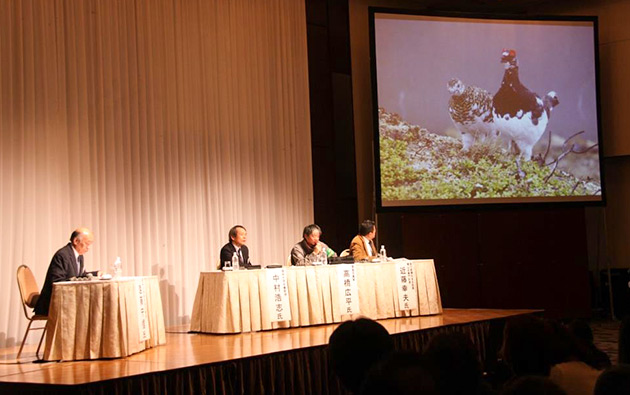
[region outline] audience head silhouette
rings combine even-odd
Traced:
[[[619,364],[630,364],[630,315],[625,317],[622,321],[619,331],[618,358]]]
[[[347,321],[341,324],[331,335],[329,341],[329,364],[331,368],[339,378],[342,384],[350,391],[357,393],[368,370],[376,363],[391,353],[393,348],[393,342],[387,330],[381,324],[369,319],[361,318],[354,321]]]
[[[479,387],[481,378],[481,369],[476,348],[468,336],[460,332],[450,332],[448,333],[440,333],[432,338],[424,351],[423,355],[427,368],[434,379],[438,390],[440,394],[471,394],[476,393]]]
[[[590,326],[586,321],[577,319],[571,322],[568,326],[569,330],[575,338],[583,342],[593,344],[593,334],[592,330]]]
[[[630,365],[622,364],[623,365],[614,366],[606,370],[599,376],[594,389],[594,395],[615,395],[630,394]]]
[[[361,392],[362,395],[378,395],[382,394],[397,395],[410,395],[414,394],[431,395],[437,395],[438,393],[433,380],[429,373],[423,366],[420,354],[413,352],[395,352],[385,359],[370,369],[363,384]]]
[[[586,321],[580,320],[573,320],[567,327],[574,338],[577,346],[580,357],[580,359],[592,367],[599,370],[603,370],[611,365],[610,359],[606,353],[598,348],[594,343],[594,339],[592,330],[590,326]]]
[[[545,328],[543,320],[536,317],[527,315],[514,317],[508,320],[505,327],[502,350],[503,358],[516,376],[534,375],[545,376],[549,375],[550,368],[547,354]]]
[[[547,378],[540,376],[522,376],[507,384],[505,386],[501,392],[501,395],[566,395],[566,392],[564,391],[557,385]]]
[[[575,339],[570,333],[566,326],[558,321],[550,320],[545,321],[545,332],[548,355],[548,363],[550,367],[557,364],[565,362],[579,360],[578,350]]]

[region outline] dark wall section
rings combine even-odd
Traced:
[[[430,212],[378,214],[378,244],[385,244],[391,257],[434,258],[444,306],[468,308],[544,308],[549,316],[573,317],[590,315],[590,293],[584,208],[515,208],[497,209],[479,208],[434,210]],[[356,174],[348,2],[332,0],[306,0],[307,20],[315,220],[324,230],[323,239],[338,252],[348,247],[348,243],[357,230],[359,219]]]
[[[351,238],[357,231],[358,217],[355,152],[353,120],[352,85],[349,39],[348,2],[329,0],[306,0],[310,101],[312,148],[314,212],[315,222],[323,228],[323,240],[339,253],[348,247]]]
[[[584,214],[583,208],[524,209],[468,210],[462,211],[444,210],[440,212],[418,213],[388,213],[379,215],[380,241],[387,246],[391,256],[434,258],[444,307],[478,308],[544,308],[547,316],[560,317],[588,317],[591,313],[591,296]]]

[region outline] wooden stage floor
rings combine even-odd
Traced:
[[[209,365],[278,353],[324,346],[338,324],[325,325],[230,335],[188,334],[187,327],[175,327],[167,330],[167,344],[124,358],[108,360],[34,363],[36,345],[26,346],[19,364],[14,360],[19,347],[0,349],[0,392],[4,393],[3,388],[21,388],[53,386],[73,386],[131,377],[141,375],[148,375],[205,365]],[[541,310],[444,309],[443,315],[378,320],[393,335],[427,330],[455,325],[467,325],[477,322],[497,320],[503,320],[511,316],[536,313]]]

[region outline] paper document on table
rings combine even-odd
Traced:
[[[355,264],[342,264],[336,266],[338,282],[339,296],[339,305],[342,315],[355,314],[360,313],[359,304],[358,288],[355,269]]]
[[[396,275],[398,291],[398,297],[400,308],[400,310],[414,310],[418,309],[418,296],[416,280],[414,266],[412,261],[396,262]]]
[[[139,340],[140,342],[149,340],[149,329],[147,313],[146,300],[146,290],[144,282],[142,279],[136,279],[135,282],[136,295],[137,299],[138,318],[138,322]]]
[[[270,322],[278,322],[291,320],[291,315],[288,290],[287,285],[285,269],[283,268],[277,268],[275,269],[266,269],[267,291],[268,304],[270,313]]]

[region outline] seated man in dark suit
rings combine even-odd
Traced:
[[[366,220],[361,223],[359,230],[359,234],[352,239],[350,246],[350,253],[356,262],[361,261],[367,261],[377,257],[378,253],[373,240],[374,240],[376,233],[376,227],[374,221]]]
[[[229,237],[230,241],[225,245],[222,248],[220,252],[220,260],[222,266],[227,261],[231,262],[234,254],[236,252],[239,259],[239,267],[243,268],[251,266],[249,259],[249,254],[248,247],[245,245],[247,236],[247,231],[242,225],[234,225],[229,232]]]
[[[49,266],[44,284],[34,310],[37,315],[47,315],[48,311],[54,282],[67,281],[74,277],[79,277],[86,276],[88,272],[85,271],[84,266],[83,254],[87,253],[94,239],[92,232],[86,228],[79,228],[72,232],[69,243],[65,246],[57,251],[53,257]],[[99,272],[90,272],[96,274]]]

